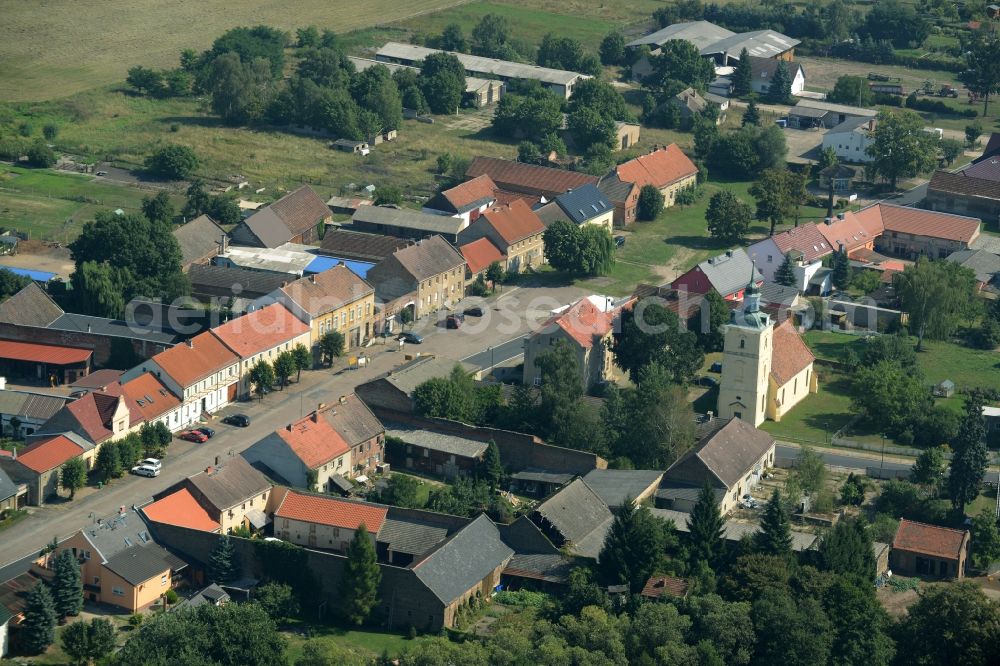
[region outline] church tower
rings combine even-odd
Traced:
[[[717,408],[719,417],[725,419],[735,416],[757,427],[765,420],[771,368],[774,324],[768,314],[760,311],[760,289],[756,283],[757,272],[754,262],[749,283],[745,290],[743,308],[732,312],[730,323],[725,326],[722,371]]]

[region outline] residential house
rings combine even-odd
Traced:
[[[710,105],[709,101],[692,88],[689,87],[668,99],[665,103],[670,105],[676,108],[683,128],[690,128],[696,118],[701,117]],[[716,118],[716,125],[721,124],[725,119],[725,115],[720,112]]]
[[[577,478],[553,495],[540,503],[529,516],[531,520],[556,546],[565,550],[574,555],[596,560],[602,548],[608,531],[614,519],[608,507],[583,479]]]
[[[564,99],[569,99],[577,82],[592,77],[580,73],[454,52],[449,52],[459,60],[465,69],[467,76],[485,79],[497,79],[503,82],[519,79],[536,80],[544,87]],[[412,66],[424,60],[429,55],[442,52],[438,50],[415,45],[396,42],[388,42],[376,52],[376,61],[387,63],[395,63]]]
[[[270,301],[280,303],[310,327],[310,343],[315,348],[326,333],[337,331],[343,335],[346,349],[353,349],[366,343],[375,333],[375,290],[345,265],[340,264],[321,273],[301,278],[278,289],[260,302]]]
[[[756,428],[767,418],[776,421],[811,393],[818,392],[818,379],[814,370],[814,356],[802,340],[789,318],[776,326],[768,313],[761,311],[760,305],[761,295],[759,287],[751,282],[747,284],[742,311],[732,310],[730,323],[726,326],[717,412],[720,418],[741,417]]]
[[[506,265],[507,257],[490,239],[484,236],[474,241],[460,245],[458,249],[466,263],[466,281],[470,284],[481,276],[485,279],[485,274],[490,265],[495,262],[502,266]]]
[[[126,400],[122,396],[120,384],[113,384],[103,391],[92,391],[76,400],[69,402],[31,435],[27,437],[27,441],[38,441],[71,432],[90,446],[98,446],[105,442],[119,439],[127,435],[132,427],[130,411]]]
[[[93,465],[94,447],[72,432],[36,441],[18,452],[16,457],[11,461],[3,461],[6,470],[18,485],[23,484],[27,486],[26,503],[35,506],[41,506],[51,497],[58,496],[59,486],[59,470],[64,463],[75,458],[85,458],[88,468]]]
[[[873,119],[878,114],[876,110],[809,99],[800,99],[798,103],[788,111],[788,126],[793,128],[806,129],[813,127],[834,128],[851,118],[859,117]]]
[[[439,235],[445,238],[449,243],[457,244],[459,234],[466,224],[463,218],[435,214],[390,206],[365,206],[357,210],[352,217],[352,228],[358,231],[376,234],[383,234],[400,238],[419,240]]]
[[[226,233],[210,216],[202,214],[191,221],[174,229],[172,233],[180,246],[182,270],[187,272],[192,264],[206,264],[221,251],[225,248],[228,239]]]
[[[956,529],[921,523],[903,518],[900,521],[891,547],[890,558],[891,569],[897,574],[909,576],[923,576],[950,579],[961,579],[965,576],[970,544],[970,532],[966,530]]]
[[[230,456],[221,463],[213,465],[185,480],[183,486],[207,513],[213,523],[218,525],[223,534],[228,534],[240,527],[256,531],[263,529],[267,522],[266,509],[272,484],[262,473],[240,456]]]
[[[595,386],[612,380],[615,376],[612,352],[609,345],[613,332],[613,322],[619,311],[606,312],[596,306],[587,298],[583,298],[565,310],[553,316],[541,327],[530,335],[525,343],[522,383],[526,385],[541,385],[541,372],[534,362],[560,342],[568,343],[573,350],[578,362],[578,371],[582,387],[585,392]]]
[[[304,185],[275,202],[258,210],[239,224],[231,233],[232,242],[239,245],[255,247],[275,248],[287,242],[309,244],[319,240],[319,229],[332,219],[332,213],[323,200],[308,185]]]
[[[874,250],[876,238],[883,233],[884,229],[877,207],[881,204],[876,205],[855,213],[850,211],[840,213],[834,218],[828,218],[821,224],[817,225],[820,232],[835,251],[843,250],[850,256],[859,252]],[[865,210],[869,211],[862,215]]]
[[[156,542],[138,513],[123,508],[110,518],[99,518],[59,544],[45,563],[50,566],[53,558],[68,549],[80,561],[84,595],[87,600],[116,606],[132,613],[147,609],[173,586],[174,575],[187,565]]]
[[[249,377],[251,370],[257,362],[263,360],[272,364],[278,353],[290,350],[299,344],[310,345],[310,328],[280,303],[274,303],[230,321],[214,329],[210,332],[240,359],[238,396],[248,396],[253,388]]]
[[[661,191],[664,196],[664,208],[674,205],[676,194],[682,189],[697,184],[698,169],[676,144],[671,144],[616,166],[614,170],[600,180],[598,188],[615,206],[614,222],[616,227],[623,227],[635,221],[639,194],[643,186],[652,185]]]
[[[543,236],[545,225],[523,200],[517,199],[504,206],[493,206],[459,234],[460,241],[464,244],[483,238],[489,239],[506,258],[504,266],[506,271],[516,274],[523,271],[539,267],[545,262]]]
[[[450,434],[416,428],[395,427],[386,431],[386,436],[400,441],[388,447],[387,460],[396,469],[416,470],[423,473],[451,479],[459,476],[474,477],[488,448],[488,443],[478,440]]]
[[[170,416],[169,428],[174,431],[187,427],[201,419],[202,415],[212,413],[237,399],[241,372],[241,358],[211,331],[197,335],[182,344],[163,352],[140,364],[123,375],[123,380],[127,382],[148,374],[153,376],[173,394],[181,399],[182,407]]]
[[[783,60],[773,58],[750,55],[751,71],[751,89],[760,95],[765,95],[768,91],[772,80],[779,64]],[[803,68],[799,63],[785,61],[786,68],[791,80],[791,94],[796,97],[805,89],[805,73]]]
[[[184,487],[162,496],[153,502],[142,507],[141,511],[147,520],[154,523],[179,526],[208,532],[217,533],[221,531],[221,526],[218,520],[214,519],[188,488]]]
[[[774,282],[776,273],[785,261],[786,255],[790,258],[795,279],[795,286],[802,294],[809,290],[810,282],[822,267],[822,259],[835,251],[816,224],[809,223],[769,237],[750,246],[747,251],[766,282]],[[832,286],[827,278],[817,291],[821,294],[827,294]]]
[[[502,193],[506,192],[524,196],[512,198],[540,198],[549,200],[572,189],[588,184],[597,184],[598,178],[587,174],[548,167],[527,164],[511,160],[479,156],[471,162],[465,174],[467,180],[487,174],[498,187],[497,195],[498,203],[508,203],[511,197],[507,197],[501,202]]]
[[[59,411],[67,402],[66,398],[48,394],[7,389],[5,385],[5,380],[0,379],[0,434],[5,437],[20,439],[32,434],[42,425]]]
[[[771,435],[736,417],[716,419],[700,427],[699,441],[691,451],[680,458],[664,473],[661,485],[655,493],[658,506],[687,513],[692,511],[705,484],[712,487],[721,514],[726,515],[733,510],[744,495],[749,493],[759,482],[764,472],[774,465],[775,441]]]
[[[826,132],[822,138],[822,150],[833,149],[838,159],[847,162],[864,164],[870,162],[874,159],[866,150],[874,143],[874,136],[875,118],[855,116],[849,118]]]
[[[1000,218],[1000,181],[974,177],[962,172],[950,173],[943,171],[936,171],[932,176],[927,188],[926,206],[931,210],[977,217],[989,224],[996,223]]]
[[[915,208],[889,205],[883,203],[859,211],[858,216],[879,214],[885,232],[875,240],[875,250],[913,260],[921,255],[936,259],[943,259],[957,251],[969,249],[980,235],[981,220],[977,218],[923,210]]]
[[[1000,272],[1000,255],[982,249],[976,250],[970,249],[957,251],[948,256],[946,260],[970,269],[976,274],[977,286],[979,290],[994,288],[997,277]]]
[[[556,220],[567,220],[579,226],[591,224],[605,228],[610,234],[613,230],[614,218],[614,206],[608,198],[593,184],[587,184],[556,196],[552,201],[536,209],[535,212],[546,228],[550,227]]]
[[[159,422],[170,428],[173,422],[176,430],[182,408],[182,402],[178,395],[169,390],[163,381],[151,373],[143,373],[121,383],[121,398],[129,413],[129,432],[135,432],[144,424],[153,424]]]
[[[378,298],[389,301],[406,296],[411,299],[415,319],[451,305],[464,297],[465,273],[465,261],[460,253],[456,250],[441,236],[434,236],[420,241],[414,245],[399,250],[369,271],[368,280],[374,287]],[[438,219],[450,219],[434,215]]]
[[[330,550],[345,554],[356,532],[364,525],[374,545],[377,535],[386,519],[388,508],[377,505],[288,490],[274,512],[274,535],[284,541],[311,548]]]
[[[432,214],[461,218],[465,226],[474,221],[491,206],[496,202],[496,194],[497,186],[487,173],[450,188],[439,192],[424,205],[423,211]]]
[[[366,233],[341,229],[331,228],[325,233],[319,252],[348,261],[358,261],[376,264],[390,256],[396,251],[413,244],[412,240],[382,234]]]
[[[744,249],[737,248],[701,262],[670,283],[671,288],[690,294],[706,294],[713,289],[726,300],[739,302],[743,299],[748,277],[753,275],[758,286],[763,282],[755,263]]]
[[[323,417],[348,445],[351,451],[351,469],[349,476],[353,477],[373,475],[385,458],[385,428],[364,402],[354,393],[348,395],[340,396],[337,402],[321,412]]]

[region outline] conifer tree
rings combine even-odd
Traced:
[[[720,512],[713,488],[707,481],[700,491],[698,499],[690,514],[687,522],[689,533],[689,552],[692,563],[703,561],[711,565],[715,562],[722,548],[724,533],[724,521]]]
[[[778,104],[783,104],[788,102],[791,96],[791,87],[792,81],[787,66],[784,61],[779,61],[767,91],[767,101]]]
[[[57,614],[61,617],[78,615],[83,606],[83,590],[79,563],[70,550],[63,550],[55,559],[53,565],[54,576],[52,582],[52,597]]]
[[[760,116],[759,109],[754,99],[751,99],[742,117],[741,123],[744,127],[748,125],[758,126],[760,123]]]
[[[347,549],[347,562],[344,567],[340,585],[341,598],[343,599],[343,611],[345,618],[355,625],[361,625],[368,617],[378,601],[378,590],[381,579],[381,574],[372,540],[363,522],[356,531]]]
[[[748,52],[746,48],[741,51],[739,60],[732,76],[732,81],[734,88],[734,96],[741,97],[747,95],[752,91],[752,70]]]
[[[790,253],[785,255],[784,260],[775,273],[774,280],[778,285],[791,286],[795,284],[795,276],[793,270],[791,255]]]
[[[235,546],[232,542],[229,536],[224,536],[219,541],[212,553],[209,560],[208,574],[211,581],[215,583],[223,583],[230,582],[236,579],[237,575],[236,557]]]
[[[55,641],[55,630],[57,615],[49,589],[45,583],[39,582],[28,594],[24,611],[24,619],[21,625],[21,631],[22,645],[27,652],[36,654],[44,651]]]
[[[845,289],[849,285],[851,278],[851,269],[848,256],[842,245],[839,250],[833,254],[831,280],[836,287],[840,289]]]
[[[966,398],[965,413],[953,443],[953,453],[948,480],[948,489],[953,508],[960,512],[964,512],[965,506],[977,498],[982,486],[982,479],[988,463],[988,453],[986,445],[986,426],[982,411],[983,405],[983,397],[977,390]]]
[[[503,480],[504,472],[501,462],[498,448],[495,442],[491,441],[484,455],[481,465],[484,480],[489,484],[492,491],[498,488]]]
[[[788,514],[779,491],[775,489],[763,513],[761,521],[761,530],[755,534],[755,546],[758,551],[767,554],[785,557],[790,557],[792,553],[792,541]]]

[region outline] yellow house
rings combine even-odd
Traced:
[[[304,277],[276,290],[270,297],[280,302],[297,317],[310,327],[310,341],[313,346],[317,345],[321,337],[330,331],[339,331],[344,335],[346,349],[350,349],[362,345],[374,335],[375,307],[375,289],[342,263],[321,273]]]

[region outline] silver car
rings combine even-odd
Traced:
[[[140,476],[151,477],[155,477],[160,474],[160,470],[161,469],[146,465],[138,465],[130,469],[132,473]]]
[[[162,469],[162,464],[160,460],[155,458],[147,458],[139,461],[138,466],[147,466],[153,468],[158,472]]]

